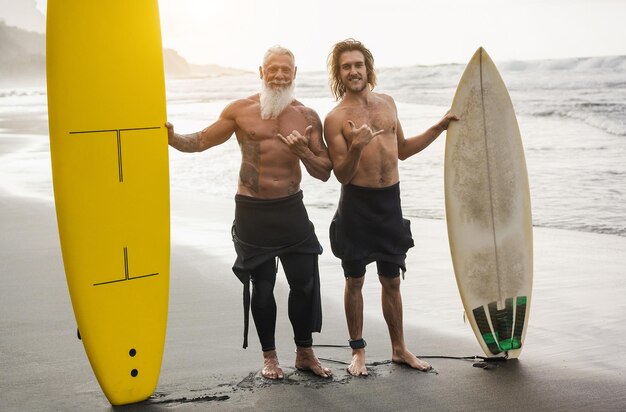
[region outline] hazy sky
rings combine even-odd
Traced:
[[[332,44],[349,36],[362,41],[373,53],[378,67],[455,62],[466,63],[478,46],[484,46],[495,61],[612,55],[626,55],[626,0],[382,0],[345,1],[341,0],[159,0],[164,46],[176,50],[191,63],[212,63],[250,70],[256,70],[265,50],[271,45],[282,44],[294,52],[300,70],[325,70],[325,61]],[[36,0],[39,8],[45,12],[46,0]]]

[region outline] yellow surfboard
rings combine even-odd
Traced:
[[[452,112],[460,116],[460,120],[451,123],[447,133],[445,156],[445,202],[450,249],[457,282],[467,318],[484,352],[489,356],[499,355],[514,358],[519,357],[523,347],[528,324],[533,280],[533,253],[531,208],[528,178],[522,141],[514,109],[506,87],[495,65],[483,48],[479,48],[468,64],[460,80],[452,105]]]
[[[68,286],[81,338],[95,375],[106,396],[114,406],[144,400],[154,392],[158,380],[165,338],[169,284],[169,189],[165,94],[160,25],[157,0],[48,0],[47,21],[47,69],[49,126],[54,190],[58,225]]]

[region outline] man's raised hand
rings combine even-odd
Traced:
[[[346,137],[351,147],[363,148],[365,146],[378,135],[384,132],[384,128],[375,132],[366,124],[364,124],[357,129],[353,121],[349,120],[347,122],[350,129]]]
[[[286,137],[279,133],[277,135],[288,147],[294,154],[301,158],[309,154],[310,152],[309,147],[309,143],[313,126],[309,125],[305,130],[304,135],[300,134],[297,130],[294,130]]]

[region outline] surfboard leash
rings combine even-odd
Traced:
[[[496,368],[498,363],[504,362],[508,360],[508,356],[496,357],[487,357],[478,355],[468,356],[458,356],[436,355],[419,355],[418,358],[423,359],[443,359],[469,361],[474,362],[471,366],[487,370]],[[350,345],[330,344],[314,344],[313,347],[328,348],[350,348]],[[345,361],[330,358],[318,357],[321,360],[346,365],[350,365],[350,363]],[[390,360],[378,361],[366,363],[366,366],[378,366],[392,363],[391,359]]]

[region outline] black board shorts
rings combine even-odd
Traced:
[[[403,218],[401,204],[399,182],[394,185],[382,188],[369,188],[348,184],[342,186],[341,195],[338,207],[330,226],[330,240],[333,254],[342,260],[345,277],[358,277],[363,276],[365,266],[370,263],[376,261],[378,265],[378,271],[381,276],[394,277],[398,270],[392,267],[397,266],[404,273],[406,269],[405,260],[408,249],[414,246],[409,220]]]

